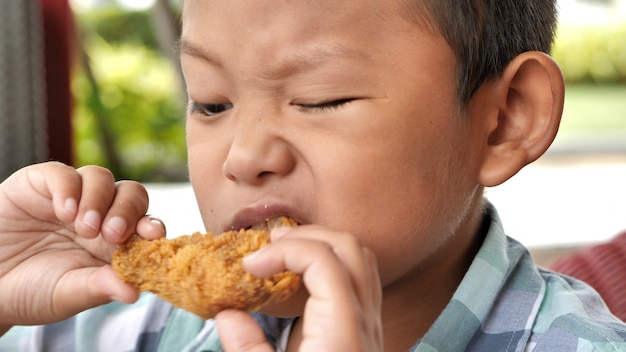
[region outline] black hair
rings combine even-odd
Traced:
[[[539,51],[550,53],[555,34],[558,9],[556,0],[404,0],[424,2],[431,18],[456,55],[457,59],[457,89],[461,105],[465,106],[481,85],[486,81],[498,78],[510,61],[516,56],[527,51]]]

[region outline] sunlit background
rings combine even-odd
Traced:
[[[172,233],[193,232],[202,226],[193,205],[193,195],[187,181],[183,119],[185,102],[185,94],[174,49],[178,28],[178,0],[70,0],[76,32],[76,57],[73,61],[71,82],[73,143],[76,165],[97,164],[110,168],[118,178],[136,179],[149,185],[152,196],[151,211],[163,217]],[[607,240],[626,227],[626,0],[561,0],[559,29],[553,55],[563,70],[567,85],[565,110],[559,135],[547,154],[503,185],[487,190],[488,197],[499,209],[508,233],[534,248],[572,247]],[[189,207],[171,206],[185,202]]]
[[[168,3],[176,11],[180,0],[71,0],[82,36],[81,44],[88,56],[90,68],[94,73],[91,81],[78,69],[73,81],[73,91],[78,101],[75,113],[75,129],[79,164],[108,164],[121,177],[138,178],[145,181],[180,181],[185,178],[184,165],[177,160],[185,152],[182,144],[163,143],[155,144],[154,141],[179,140],[182,131],[170,132],[179,121],[181,99],[184,94],[172,48],[163,37],[163,32],[169,30],[155,11],[159,3]],[[626,147],[626,38],[626,0],[559,0],[560,20],[558,37],[552,53],[563,69],[568,84],[566,106],[561,130],[550,154],[600,153],[609,152],[623,157]],[[123,131],[118,140],[104,143],[101,131],[102,124],[112,132]],[[153,133],[147,134],[126,124],[139,118],[149,125]],[[99,91],[94,95],[94,84]]]
[[[553,146],[545,156],[503,185],[487,190],[488,198],[497,205],[509,234],[537,249],[568,248],[606,240],[626,228],[626,115],[626,0],[561,0],[559,29],[553,55],[562,67],[567,83],[566,106],[560,132]],[[117,21],[122,21],[123,17],[144,15],[153,18],[145,22],[154,29],[153,11],[155,0],[138,1],[74,0],[72,4],[82,24],[91,35],[84,45],[89,51],[103,87],[102,102],[107,109],[120,109],[129,81],[146,89],[143,93],[139,91],[127,101],[132,105],[147,99],[153,105],[162,104],[172,110],[164,119],[175,121],[176,106],[166,98],[180,87],[170,61],[147,48],[158,48],[149,35],[136,39],[129,28],[120,34],[106,31],[124,26],[119,24],[107,29],[106,24],[112,19],[102,14],[123,13]],[[170,221],[183,232],[193,231],[200,221],[189,221],[189,213],[170,209],[165,205],[178,198],[193,203],[193,195],[186,183],[153,184],[164,179],[179,182],[186,173],[171,170],[184,163],[172,162],[170,168],[164,166],[162,155],[182,155],[182,151],[168,152],[151,145],[127,143],[120,158],[121,171],[133,177],[148,175],[145,181],[152,182],[151,192],[167,202],[152,205],[154,211],[171,217]],[[104,162],[98,156],[102,145],[87,127],[94,121],[88,108],[79,106],[75,113],[80,163]],[[79,73],[75,81],[75,94],[80,98],[89,90],[80,88],[85,84]],[[131,127],[121,127],[120,133],[127,133]],[[156,120],[163,120],[164,116],[153,116]],[[137,171],[136,167],[146,167],[145,171]],[[163,122],[163,128],[171,128],[169,124]],[[133,140],[143,140],[139,135]],[[175,8],[178,1],[171,1]],[[135,116],[140,113],[128,111]]]
[[[120,7],[121,10],[132,11],[143,11],[151,9],[155,5],[155,0],[86,0],[71,0],[72,7],[77,11],[81,12],[84,11],[90,11],[98,8],[99,7],[110,6],[112,3]]]

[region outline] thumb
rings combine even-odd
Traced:
[[[222,345],[225,351],[232,352],[271,352],[273,350],[267,342],[264,334],[262,330],[255,320],[247,312],[236,310],[226,310],[219,313],[215,318]]]
[[[119,301],[125,303],[132,303],[136,301],[138,297],[138,292],[129,285],[121,281],[109,264],[104,266],[78,269],[68,272],[62,283],[58,287],[58,294],[56,294],[55,305],[61,311],[72,314],[107,303],[113,300]],[[82,292],[85,294],[77,294],[77,292]]]

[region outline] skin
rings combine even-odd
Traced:
[[[507,99],[516,104],[509,88],[514,78],[521,78],[515,65],[502,80],[485,84],[465,110],[455,104],[455,56],[443,38],[424,25],[420,26],[399,15],[404,8],[394,1],[296,1],[292,2],[190,1],[184,2],[181,60],[191,102],[187,125],[190,176],[206,227],[214,231],[231,227],[248,226],[268,217],[286,214],[305,225],[284,236],[292,241],[281,241],[265,259],[256,265],[282,269],[293,256],[313,257],[311,248],[329,246],[340,258],[349,269],[356,297],[374,284],[351,263],[364,261],[362,247],[372,249],[377,259],[383,293],[382,322],[385,350],[407,349],[427,330],[449,300],[467,268],[481,238],[480,226],[483,186],[499,184],[540,155],[553,139],[560,112],[551,107],[560,95],[550,94],[550,101],[539,103],[550,128],[538,129],[541,141],[535,151],[511,151],[507,138],[518,138],[530,130],[528,120],[508,126],[506,116],[515,117],[517,106],[507,106]],[[336,340],[328,335],[331,330],[343,335],[342,325],[329,318],[317,339],[302,331],[310,322],[305,310],[303,319],[298,320],[289,347],[308,346],[310,340]],[[268,312],[283,315],[303,315],[301,304],[284,305]],[[235,342],[234,349],[249,336],[247,332],[222,339]],[[322,274],[306,283],[309,290],[325,283]],[[326,313],[342,311],[342,305],[334,305]],[[339,249],[351,240],[357,243],[345,250]],[[534,66],[525,60],[519,60],[521,66]],[[551,67],[550,62],[534,52],[537,57]],[[364,343],[357,350],[367,349],[372,344]],[[558,68],[553,75],[558,82]]]
[[[51,323],[65,319],[83,310],[115,300],[128,303],[134,302],[139,294],[119,280],[109,265],[116,244],[124,241],[134,232],[146,238],[154,239],[165,235],[163,224],[157,220],[145,215],[149,199],[144,188],[138,183],[130,181],[115,182],[110,172],[100,167],[92,166],[77,169],[55,162],[49,162],[23,168],[2,182],[0,189],[0,284],[3,288],[0,292],[0,334],[13,325],[26,325]]]
[[[306,241],[290,243],[292,247],[308,248],[317,238],[335,247],[335,232],[354,234],[363,246],[374,250],[384,290],[383,321],[388,349],[408,348],[424,333],[450,297],[466,269],[480,220],[481,191],[477,181],[480,163],[481,122],[459,111],[453,86],[455,57],[444,40],[398,17],[390,1],[295,2],[278,5],[268,2],[222,1],[187,1],[183,12],[182,65],[191,101],[205,105],[191,110],[187,120],[189,170],[205,225],[211,231],[256,223],[262,218],[286,214],[303,224],[316,224],[320,227],[301,229]],[[331,108],[320,108],[321,103],[340,102]],[[302,315],[296,306],[285,315]],[[421,321],[406,325],[418,315]],[[242,219],[232,217],[243,212]]]
[[[563,79],[557,65],[547,55],[533,51],[516,56],[498,78],[484,83],[465,108],[456,105],[454,55],[446,43],[432,28],[408,22],[404,7],[394,0],[334,0],[276,2],[232,0],[186,0],[184,4],[181,61],[191,101],[187,121],[189,166],[192,184],[208,232],[251,226],[278,215],[291,216],[303,226],[273,231],[271,245],[245,259],[244,265],[253,275],[265,276],[287,269],[303,274],[306,290],[289,302],[267,308],[267,313],[299,317],[289,338],[289,351],[358,351],[405,350],[424,334],[450,299],[485,234],[481,226],[482,188],[502,183],[545,151],[557,132],[563,101]],[[110,172],[98,167],[75,169],[56,163],[45,163],[21,169],[0,185],[0,334],[14,324],[38,324],[62,320],[82,310],[114,300],[133,303],[138,293],[117,279],[108,264],[114,247],[136,232],[149,239],[164,236],[163,224],[145,215],[148,200],[145,188],[133,181],[116,182]],[[224,347],[230,351],[270,351],[261,330],[247,314],[227,310],[216,317]]]

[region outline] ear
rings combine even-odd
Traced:
[[[526,52],[514,58],[495,82],[488,84],[486,90],[477,92],[482,100],[478,105],[483,106],[481,118],[486,119],[482,135],[486,145],[483,151],[481,168],[478,181],[482,185],[488,187],[497,185],[507,180],[528,164],[540,157],[552,143],[558,130],[563,109],[565,85],[562,73],[556,62],[549,56],[541,52]]]

